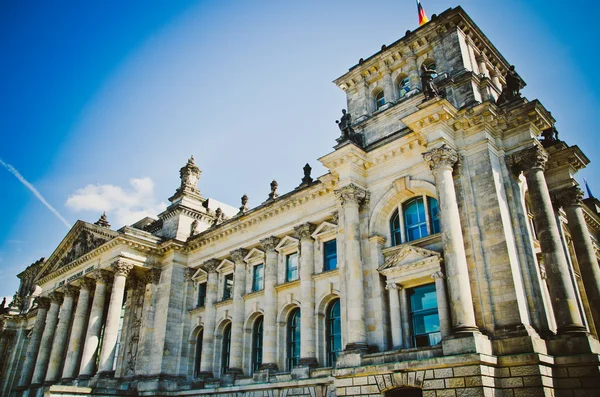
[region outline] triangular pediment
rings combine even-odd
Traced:
[[[380,272],[395,267],[404,267],[418,264],[423,262],[432,260],[437,261],[441,261],[441,254],[437,252],[430,250],[409,245],[404,245],[397,250],[389,253],[385,257],[384,264],[378,269]]]
[[[207,276],[208,274],[206,271],[199,267],[200,268],[195,269],[195,272],[193,273],[192,280],[195,280],[203,278]]]
[[[319,225],[311,235],[314,239],[318,239],[323,236],[328,235],[337,231],[337,225],[334,224],[326,221]]]
[[[235,264],[231,260],[227,259],[223,259],[220,263],[216,270],[221,273],[227,272],[232,269],[233,269]]]
[[[256,261],[260,261],[264,260],[265,254],[263,251],[256,248],[254,248],[250,250],[250,251],[244,258],[244,262],[248,263]]]
[[[81,221],[78,221],[71,229],[53,253],[46,262],[44,267],[37,279],[40,279],[64,267],[116,237],[119,233],[110,229]]]
[[[276,251],[280,252],[286,249],[287,248],[297,248],[299,244],[299,240],[290,236],[285,236],[279,243],[275,248]]]

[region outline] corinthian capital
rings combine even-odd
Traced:
[[[127,277],[130,272],[133,268],[134,267],[133,265],[129,263],[119,259],[113,265],[114,270],[116,275]]]
[[[230,252],[230,255],[232,259],[236,264],[239,263],[244,263],[244,259],[248,254],[248,250],[247,250],[243,248],[240,248]]]
[[[64,299],[64,294],[59,292],[56,292],[56,291],[49,294],[49,297],[52,303],[57,303],[55,304],[61,305]]]
[[[64,295],[70,297],[74,297],[78,294],[79,290],[79,288],[73,285],[69,285],[65,287],[64,287],[63,291]]]
[[[94,271],[93,276],[96,280],[97,283],[101,283],[106,284],[110,283],[113,278],[113,273],[109,271],[105,270],[98,270]]]
[[[577,186],[572,186],[555,191],[551,192],[551,198],[553,205],[557,208],[578,205],[578,206],[582,205],[582,202],[584,195],[583,191]]]
[[[86,277],[85,277],[79,280],[79,286],[82,290],[83,289],[90,291],[92,290],[95,284],[95,282],[93,279]]]
[[[141,279],[143,284],[146,285],[151,283],[156,284],[158,284],[160,280],[161,270],[158,268],[153,268],[148,271],[142,275]]]
[[[36,297],[35,299],[35,303],[36,303],[38,308],[48,310],[50,306],[50,299],[47,297]]]
[[[202,266],[206,272],[211,273],[215,273],[218,266],[220,262],[216,259],[211,259],[207,261],[202,265]]]
[[[442,168],[452,169],[458,160],[458,156],[457,152],[445,144],[438,148],[435,148],[429,151],[422,154],[423,157],[428,164],[431,170],[434,172]]]
[[[280,243],[280,239],[274,236],[270,236],[270,237],[260,240],[260,243],[265,250],[268,251],[274,251],[276,246]]]
[[[336,197],[341,201],[342,205],[349,203],[353,203],[361,205],[368,201],[369,197],[369,193],[356,185],[351,183],[335,191]]]
[[[512,162],[518,171],[526,171],[534,169],[544,170],[548,159],[548,153],[542,148],[538,146],[532,146],[532,147],[522,150],[512,155]]]
[[[297,226],[294,228],[296,232],[301,239],[310,239],[312,234],[315,230],[316,226],[310,223],[304,223],[304,224]]]

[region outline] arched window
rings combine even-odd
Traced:
[[[230,360],[231,338],[231,323],[227,323],[223,332],[222,347],[222,356],[221,365],[222,373],[224,374],[228,373]]]
[[[408,77],[404,77],[399,80],[398,89],[399,87],[399,97],[401,98],[405,96],[411,90],[409,78]]]
[[[395,211],[390,219],[390,226],[391,242],[393,246],[425,237],[431,234],[435,234],[441,231],[439,216],[439,208],[438,201],[434,198],[426,196],[419,196],[411,199],[403,203],[401,207]]]
[[[384,93],[385,92],[381,91],[376,94],[375,99],[376,108],[377,110],[381,108],[386,103],[385,100]]]
[[[287,369],[290,370],[298,365],[300,356],[300,345],[301,333],[300,322],[301,314],[299,308],[295,308],[290,314],[288,319],[287,332]]]
[[[252,370],[255,371],[259,370],[262,363],[263,347],[263,318],[261,315],[254,323],[253,328],[252,351]]]
[[[202,350],[203,334],[203,330],[200,330],[196,339],[195,357],[195,361],[194,370],[195,376],[199,376],[201,369],[201,358]]]
[[[330,303],[327,310],[327,321],[326,328],[327,346],[326,365],[330,367],[334,366],[339,352],[342,350],[342,337],[341,328],[340,305],[339,299],[336,299]]]

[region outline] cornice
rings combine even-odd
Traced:
[[[583,210],[584,218],[586,222],[586,224],[597,232],[597,233],[600,232],[600,218],[595,214],[585,205],[582,206]]]
[[[352,144],[348,144],[320,158],[319,161],[326,167],[331,170],[334,170],[346,164],[351,164],[355,166],[361,171],[365,171],[372,167],[373,163],[369,159],[367,153],[362,149]]]
[[[438,124],[452,124],[448,121],[454,120],[458,113],[458,110],[449,102],[445,99],[441,98],[435,98],[418,106],[419,110],[401,119],[401,121],[413,131],[418,132],[424,128]]]
[[[319,178],[319,182],[314,183],[308,187],[296,190],[284,195],[280,196],[276,199],[251,210],[240,216],[233,217],[215,227],[206,230],[189,239],[185,245],[185,251],[189,253],[193,252],[207,245],[228,237],[234,234],[242,232],[248,228],[294,209],[308,205],[315,200],[328,195],[333,195],[334,190],[337,185],[337,181],[330,173]]]

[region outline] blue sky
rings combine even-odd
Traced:
[[[105,208],[114,227],[162,210],[178,184],[178,171],[192,153],[203,172],[199,186],[203,194],[238,207],[241,195],[248,194],[251,207],[267,199],[271,179],[278,179],[281,194],[300,184],[303,164],[310,162],[316,176],[326,172],[316,159],[330,151],[339,133],[334,121],[345,106],[345,96],[331,81],[346,72],[348,68],[418,26],[415,1],[214,1],[4,1],[0,3],[0,159],[18,170],[71,225],[78,219],[95,222]],[[598,4],[587,1],[440,1],[422,0],[428,16],[460,4],[527,82],[524,95],[530,99],[538,98],[555,116],[561,139],[581,147],[593,163],[580,173],[600,196],[598,132],[593,118],[600,108],[600,74],[597,70],[599,27],[585,16],[598,15]],[[50,256],[68,230],[65,224],[35,197],[12,173],[0,166],[0,272],[0,296],[11,296],[19,284],[15,275],[41,256]]]

